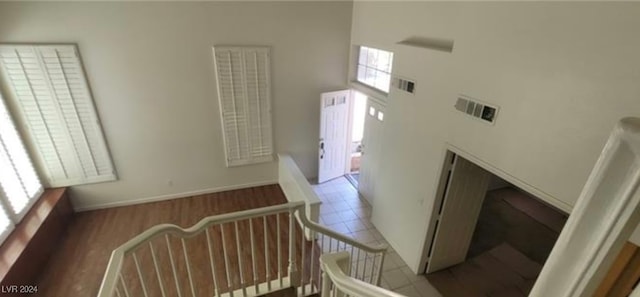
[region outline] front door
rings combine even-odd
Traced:
[[[347,159],[348,161],[348,133],[349,125],[348,121],[349,117],[349,106],[351,90],[335,91],[321,94],[321,117],[319,147],[319,164],[318,183],[322,183],[329,180],[342,176],[346,173],[348,166]]]

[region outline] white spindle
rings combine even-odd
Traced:
[[[216,273],[215,266],[215,262],[212,248],[211,243],[209,228],[208,227],[205,231],[206,236],[209,255],[210,261],[210,265],[212,273],[212,282],[214,286],[214,296],[219,296],[219,290]]]
[[[368,253],[365,252],[364,260],[362,277],[362,281],[365,281],[366,283],[367,266],[368,258],[369,260]]]
[[[295,217],[293,214],[293,210],[289,210],[289,262],[288,273],[291,285],[295,287],[299,285],[299,277],[297,269],[296,260],[295,235]]]
[[[305,253],[306,247],[305,249],[306,244],[305,237],[305,228],[306,227],[302,226],[301,235],[301,261],[300,266],[301,268],[299,274],[300,272],[300,277],[301,281],[300,284],[302,288],[302,296],[306,296],[306,287],[303,280],[306,278],[304,278],[305,264]],[[290,215],[293,216],[293,214]]]
[[[168,235],[165,235],[166,245],[167,243],[167,248],[171,266],[175,284],[176,286],[176,290],[178,297],[182,296],[181,290],[178,279],[174,260],[173,256]]]
[[[377,273],[375,285],[380,286],[381,284],[381,277],[383,269],[383,265],[385,258],[386,253],[382,252],[384,253],[380,253],[380,263],[377,270],[378,270]]]
[[[229,264],[230,263],[228,257],[226,246],[227,246],[225,236],[224,228],[224,224],[221,224],[220,227],[221,231],[222,245],[224,258],[225,266],[226,277],[228,290],[230,295],[230,297],[234,296],[230,277]]]
[[[277,243],[277,260],[278,276],[280,287],[284,286],[283,285],[283,280],[281,270],[282,265],[281,252],[281,242],[280,221],[280,215],[276,214]]]
[[[267,221],[267,217],[263,216],[264,247],[265,261],[265,272],[267,284],[267,288],[270,292],[271,290],[271,277],[270,272],[269,253],[268,238]]]
[[[355,265],[356,267],[354,277],[357,278],[358,278],[359,265],[360,257],[360,253],[361,249],[358,248],[356,260],[356,265]]]
[[[256,258],[255,253],[256,255],[255,244],[254,236],[253,223],[253,219],[251,218],[250,217],[249,222],[251,254],[252,264],[253,278],[253,282],[255,289],[256,293],[258,294],[260,293],[259,286],[259,281],[257,271]]]
[[[145,282],[142,274],[137,256],[135,252],[133,253],[132,254],[133,258],[137,272],[138,275],[140,280],[142,290],[145,297],[148,297],[148,295]]]
[[[240,280],[243,296],[246,297],[247,295],[246,287],[246,283],[244,277],[243,265],[242,256],[242,252],[241,248],[238,233],[239,235],[238,225],[237,221],[234,221],[235,237],[237,253],[238,263],[240,276]]]
[[[158,281],[158,282],[162,297],[166,297],[166,296],[163,283],[160,272],[155,252],[155,250],[151,241],[149,241],[149,245],[156,274]]]
[[[321,297],[331,297],[331,289],[332,285],[330,277],[327,272],[323,272],[322,275],[322,284]]]
[[[118,277],[125,293],[125,295],[126,297],[130,297],[128,290],[121,273],[120,274],[119,272]]]
[[[311,253],[310,270],[309,282],[311,285],[312,294],[314,292],[313,288],[314,278],[313,280],[314,274],[315,252],[317,243],[315,237],[315,235],[312,231],[311,244]],[[315,284],[318,285],[320,284]]]
[[[192,275],[190,262],[188,257],[186,245],[185,240],[183,237],[181,240],[185,262],[187,270],[187,273],[189,281],[191,292],[193,297],[196,297],[195,287],[193,281]]]

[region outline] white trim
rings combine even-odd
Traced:
[[[79,212],[126,206],[141,204],[145,203],[162,201],[183,198],[199,195],[209,194],[233,190],[237,190],[255,187],[278,184],[278,180],[266,180],[257,182],[217,187],[178,193],[155,196],[133,199],[124,201],[120,201],[105,203],[100,203],[92,205],[79,207],[74,207],[75,211]]]
[[[573,208],[573,207],[565,202],[540,189],[497,167],[452,144],[447,142],[446,145],[446,149],[472,162],[493,174],[512,184],[534,196],[570,214]]]
[[[440,174],[433,194],[434,202],[427,211],[431,213],[424,238],[422,244],[422,254],[416,270],[420,272],[425,271],[428,258],[428,253],[435,230],[434,224],[436,220],[434,208],[440,205],[436,203],[441,197],[444,186],[441,184],[445,174],[447,174],[446,166],[450,166],[445,160],[450,152],[460,156],[465,159],[479,166],[502,179],[514,185],[524,191],[567,213],[571,213],[573,207],[538,188],[525,182],[505,171],[489,163],[451,143],[446,141],[441,159],[443,160],[442,166],[439,168]]]
[[[558,239],[529,296],[552,296],[565,297],[592,296],[622,248],[640,221],[640,118],[623,118],[618,123],[611,134],[582,191],[571,214]]]

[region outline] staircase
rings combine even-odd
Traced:
[[[240,296],[244,297],[261,296],[279,297],[320,295],[324,297],[333,296],[371,294],[381,296],[401,296],[379,287],[386,246],[370,246],[317,224],[307,219],[308,205],[307,201],[292,201],[289,196],[290,203],[207,217],[187,229],[171,224],[157,225],[140,234],[113,251],[97,297],[109,297],[160,296],[195,297],[204,296],[227,297]],[[310,193],[298,177],[293,182],[302,189],[301,193]],[[291,188],[293,181],[289,180],[282,187]],[[288,168],[281,166],[280,170],[297,170],[297,168]],[[294,177],[300,172],[293,172]]]

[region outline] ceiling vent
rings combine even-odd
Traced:
[[[415,90],[416,84],[414,81],[404,78],[397,77],[393,77],[391,85],[396,88],[403,91],[413,94],[415,93]]]
[[[462,95],[460,95],[457,99],[455,106],[456,109],[469,115],[473,117],[489,123],[494,123],[497,117],[498,107],[489,105],[478,100]]]

